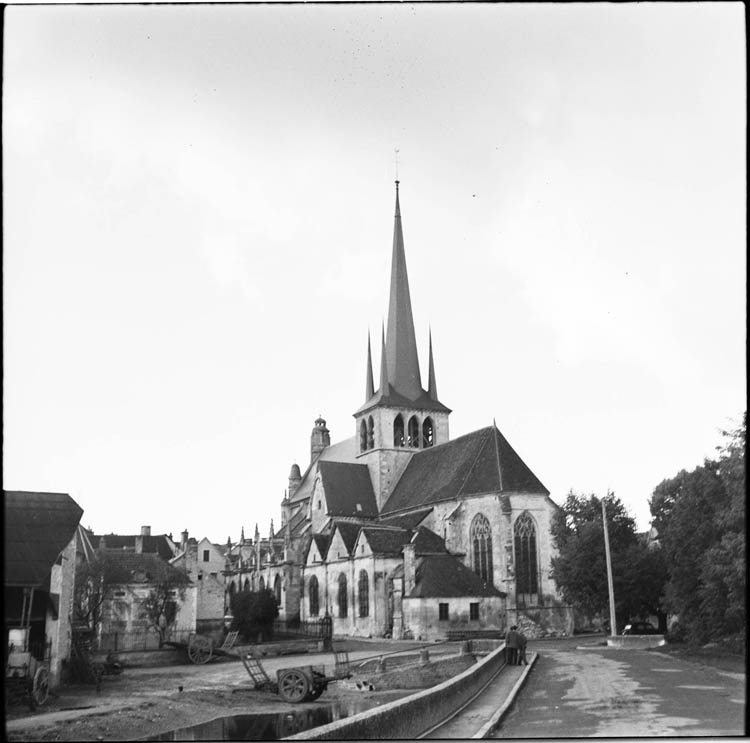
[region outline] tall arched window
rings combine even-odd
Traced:
[[[361,570],[359,574],[358,589],[359,617],[367,617],[369,614],[369,579],[368,574],[365,570]]]
[[[231,598],[234,594],[236,589],[234,581],[232,581],[229,585],[229,586],[228,592]]]
[[[525,511],[516,521],[514,525],[514,538],[516,573],[516,584],[517,600],[520,605],[535,604],[538,598],[532,594],[538,594],[538,566],[536,540],[536,531],[534,523],[529,513]]]
[[[347,581],[345,574],[341,573],[338,579],[338,593],[339,615],[342,618],[347,617],[348,613]]]
[[[399,413],[394,420],[393,426],[394,436],[394,447],[402,447],[405,445],[404,424],[403,417]]]
[[[472,567],[475,573],[483,579],[487,584],[493,584],[492,542],[490,521],[482,514],[477,514],[472,521],[470,531],[470,538],[472,546]]]
[[[409,420],[408,425],[408,434],[407,443],[409,447],[419,448],[419,422],[416,416],[412,416]]]
[[[364,419],[360,422],[360,452],[363,452],[367,450],[367,425]]]
[[[367,437],[367,443],[368,449],[374,448],[374,424],[373,417],[369,416],[368,420]]]
[[[263,577],[260,577],[259,584],[259,592],[263,592],[265,589],[265,581]]]
[[[274,580],[274,593],[277,605],[280,607],[281,603],[282,583],[280,575],[277,574]]]
[[[431,447],[434,443],[434,427],[431,417],[426,417],[422,426],[422,447],[425,448]]]
[[[319,612],[319,586],[317,577],[313,575],[309,581],[309,612],[310,616],[318,616]]]
[[[249,578],[246,578],[244,584],[244,590],[245,592],[249,592],[250,590],[250,583]]]

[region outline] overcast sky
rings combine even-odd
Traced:
[[[745,119],[744,10],[742,4],[688,4],[115,6],[10,7],[6,9],[3,106],[4,488],[68,492],[84,509],[83,524],[99,532],[136,533],[140,526],[223,541],[280,523],[280,506],[292,462],[307,467],[312,423],[322,413],[335,441],[354,435],[353,412],[364,402],[367,332],[373,332],[375,369],[379,368],[379,333],[387,311],[394,200],[394,149],[398,148],[405,245],[423,380],[426,384],[428,327],[432,327],[438,392],[450,408],[452,438],[495,422],[559,504],[569,492],[617,493],[643,530],[649,527],[648,499],[658,482],[715,454],[720,429],[737,425],[746,406]]]

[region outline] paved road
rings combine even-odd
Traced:
[[[530,643],[530,648],[538,652],[540,657],[510,711],[494,734],[493,738],[628,737],[671,736],[720,736],[745,734],[745,676],[678,661],[663,654],[641,650],[575,649],[579,641],[568,641]]]

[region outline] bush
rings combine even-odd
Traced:
[[[234,595],[231,600],[231,609],[233,616],[230,628],[233,631],[238,631],[249,642],[268,640],[273,639],[273,624],[279,612],[275,597],[272,591],[268,590],[257,592],[241,592]]]

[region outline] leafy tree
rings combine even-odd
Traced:
[[[117,580],[116,571],[106,551],[98,551],[95,558],[89,562],[85,560],[76,565],[73,602],[73,622],[80,627],[84,627],[93,633],[97,630],[102,618],[102,612],[104,604],[112,595],[113,587]]]
[[[552,536],[559,555],[552,560],[552,576],[565,600],[588,616],[607,614],[609,605],[605,545],[602,518],[601,499],[594,494],[587,497],[571,492],[552,522]],[[607,518],[612,566],[616,616],[619,624],[644,612],[662,614],[661,599],[665,576],[663,560],[638,539],[633,518],[629,516],[623,503],[615,496],[607,499]]]
[[[266,639],[271,639],[273,635],[273,623],[279,613],[274,592],[268,589],[257,592],[243,591],[233,595],[231,599],[231,609],[233,617],[230,629],[239,631],[246,639],[252,640],[260,635]]]
[[[169,637],[177,616],[178,601],[183,601],[185,597],[185,590],[190,581],[186,573],[166,564],[164,569],[142,604],[142,615],[148,622],[149,626],[158,633],[160,648]]]

